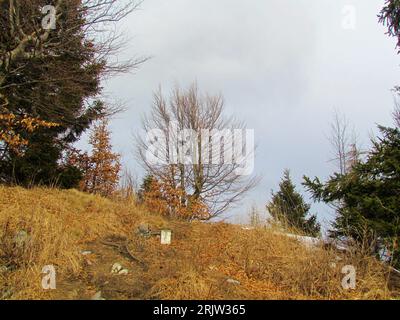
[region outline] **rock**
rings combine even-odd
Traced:
[[[147,223],[142,223],[138,226],[137,233],[140,235],[145,236],[149,236],[151,232],[151,229],[149,224]]]
[[[84,251],[81,251],[81,254],[84,255],[88,255],[92,254],[92,252],[88,250]]]
[[[141,223],[138,228],[139,231],[145,233],[149,232],[150,231],[150,227],[148,223]]]
[[[14,242],[18,249],[19,248],[25,248],[27,245],[30,239],[30,237],[28,233],[25,231],[24,230],[17,232],[17,233],[14,238]]]
[[[119,263],[115,263],[112,267],[111,273],[121,275],[127,275],[129,272],[129,270],[125,268],[123,268],[123,266]]]
[[[99,291],[94,295],[92,296],[91,300],[106,300],[106,299],[102,297],[102,293],[103,292]]]
[[[129,270],[127,269],[123,269],[119,271],[118,274],[121,275],[125,275],[129,274]]]
[[[122,269],[123,271],[123,268],[121,264],[119,263],[114,263],[113,267],[112,265],[111,273],[118,274]]]
[[[9,271],[9,268],[6,266],[0,266],[0,274],[5,273]]]
[[[230,284],[236,285],[240,285],[241,283],[239,281],[232,279],[227,279],[226,282]]]

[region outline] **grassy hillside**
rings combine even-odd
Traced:
[[[19,188],[0,187],[0,299],[89,299],[101,291],[101,297],[107,299],[361,299],[384,299],[396,297],[387,287],[387,274],[383,266],[374,259],[353,254],[345,256],[321,248],[309,249],[293,239],[278,234],[271,229],[263,228],[245,231],[242,227],[221,223],[190,223],[168,220],[152,214],[128,201],[114,201],[72,190],[66,191],[43,189],[26,190]],[[165,228],[173,229],[173,238],[171,246],[161,245],[158,236],[145,237],[137,231],[139,225],[148,224],[153,231]],[[42,268],[47,265],[54,265],[57,272],[57,289],[48,291],[41,289]],[[345,291],[340,284],[344,275],[340,271],[344,265],[354,265],[357,271],[357,285],[355,290]],[[130,272],[126,275],[112,274],[111,270],[114,263],[119,263]]]

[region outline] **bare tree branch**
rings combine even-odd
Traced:
[[[135,138],[137,145],[137,155],[145,170],[158,179],[169,182],[171,186],[181,188],[189,195],[201,200],[207,204],[211,211],[213,217],[221,214],[229,208],[243,199],[247,192],[253,188],[258,182],[258,177],[244,176],[237,173],[242,164],[231,160],[235,152],[242,152],[242,145],[238,151],[233,149],[238,146],[233,141],[238,138],[234,135],[234,129],[242,132],[246,129],[243,123],[232,118],[226,118],[223,114],[224,104],[222,96],[200,95],[196,85],[192,85],[187,91],[175,87],[168,102],[164,97],[161,89],[155,93],[153,106],[149,117],[145,117],[142,124],[145,132],[149,132],[154,129],[158,129],[164,134],[165,140],[162,146],[153,152],[149,146],[149,141],[137,134]],[[186,154],[181,154],[180,149],[189,142],[190,148]],[[243,162],[248,161],[254,156],[254,149],[243,158]],[[161,160],[156,162],[149,159],[149,151],[151,154],[151,158]],[[183,131],[187,131],[187,136],[181,136]],[[203,134],[208,131],[208,135]]]
[[[354,130],[350,130],[350,125],[348,121],[345,116],[340,114],[338,110],[335,109],[333,119],[330,126],[330,135],[328,138],[330,143],[332,147],[333,158],[329,160],[335,162],[339,171],[339,173],[343,175],[347,173],[356,162],[361,154],[357,141],[357,138]]]

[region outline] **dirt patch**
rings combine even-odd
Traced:
[[[114,300],[126,299],[130,300],[143,299],[149,289],[149,285],[142,280],[145,269],[141,264],[139,259],[136,261],[130,257],[129,253],[124,251],[125,238],[113,236],[85,244],[84,257],[84,269],[78,279],[63,279],[57,286],[57,298],[62,299],[91,299],[97,292],[101,291],[102,298],[109,300]],[[115,274],[111,273],[112,267],[116,263],[118,263],[129,271],[128,274]],[[136,247],[131,243],[129,243],[130,250],[135,251]]]

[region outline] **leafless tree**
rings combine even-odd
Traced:
[[[339,173],[343,175],[349,172],[351,168],[357,161],[361,153],[357,144],[357,139],[354,130],[351,130],[349,122],[346,117],[335,110],[334,113],[333,119],[330,126],[330,135],[328,138],[332,147],[333,157],[331,161],[335,162],[339,171]]]
[[[124,199],[129,199],[137,196],[137,193],[139,189],[138,178],[136,173],[131,171],[127,168],[124,168],[120,182],[120,191]]]
[[[400,103],[397,101],[395,101],[395,109],[393,113],[393,115],[395,122],[396,126],[400,128]]]
[[[185,91],[177,88],[173,91],[168,102],[164,97],[160,88],[154,95],[154,103],[149,117],[143,118],[143,128],[146,133],[156,129],[163,133],[164,140],[155,151],[150,148],[149,141],[138,135],[136,136],[137,150],[138,157],[147,172],[158,179],[168,182],[171,186],[180,188],[193,198],[200,199],[207,204],[211,212],[212,217],[219,215],[243,198],[246,193],[256,185],[259,177],[239,174],[244,162],[249,161],[254,157],[254,149],[246,138],[246,145],[235,148],[234,139],[242,141],[242,137],[235,136],[234,129],[242,133],[245,129],[244,123],[237,121],[233,118],[228,118],[223,115],[224,105],[222,96],[201,95],[195,84]],[[234,153],[242,155],[242,161],[231,161]]]

